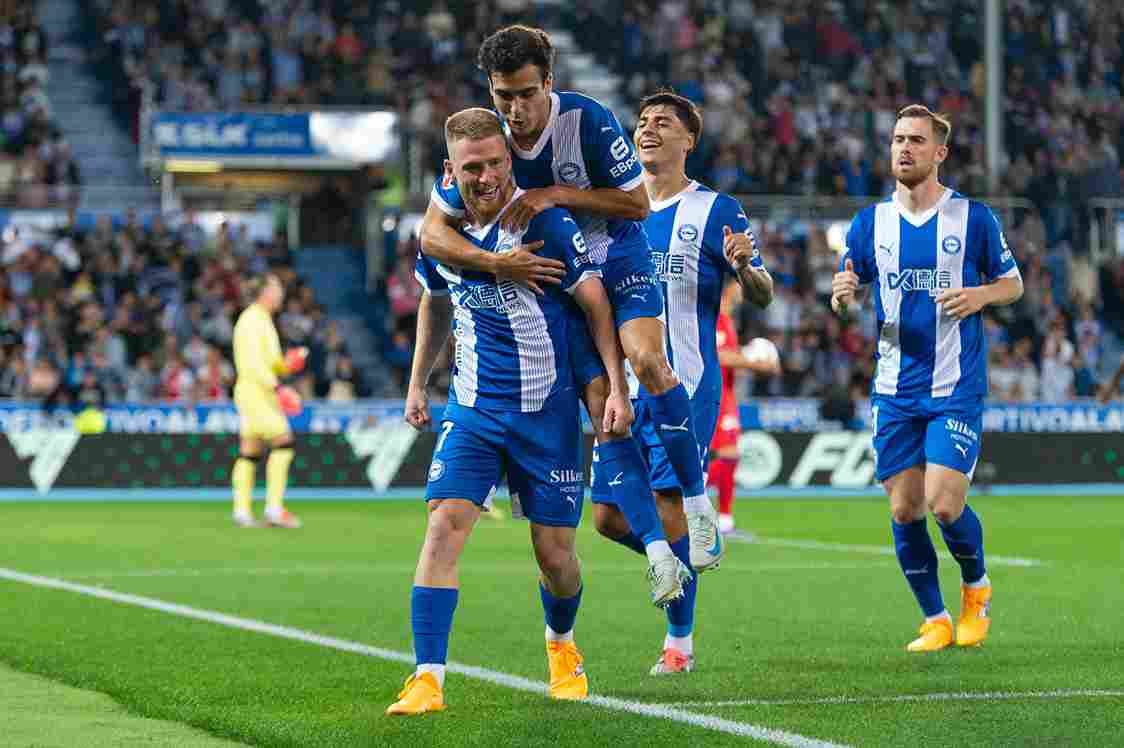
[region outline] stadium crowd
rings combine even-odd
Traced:
[[[103,214],[91,230],[81,229],[72,210],[70,224],[49,234],[6,231],[0,272],[0,397],[42,400],[50,406],[99,406],[112,401],[214,402],[230,399],[234,376],[231,364],[231,339],[237,313],[249,302],[245,281],[268,270],[279,275],[287,289],[285,307],[276,320],[284,344],[311,348],[309,367],[293,384],[303,397],[348,400],[369,394],[333,321],[326,319],[310,288],[292,272],[286,240],[279,234],[272,243],[250,241],[246,228],[224,225],[210,238],[189,212],[175,227],[158,215],[145,226],[131,210],[119,223]]]
[[[12,0],[0,0],[0,204],[24,208],[40,208],[52,204],[66,203],[77,196],[76,188],[82,183],[81,171],[67,143],[52,120],[50,103],[46,91],[49,76],[47,64],[48,37],[34,15],[34,4]]]
[[[142,90],[163,107],[191,110],[245,106],[374,105],[396,108],[435,165],[445,154],[441,126],[448,112],[488,99],[484,81],[470,61],[482,36],[509,20],[547,22],[574,30],[576,39],[621,77],[624,101],[667,84],[703,105],[705,134],[689,163],[689,172],[717,189],[741,194],[752,214],[755,194],[867,196],[890,191],[886,143],[899,106],[918,99],[952,115],[955,130],[943,181],[971,195],[986,195],[983,148],[983,77],[980,8],[963,0],[928,0],[908,8],[862,0],[662,0],[608,5],[579,0],[555,12],[515,0],[490,3],[401,2],[341,3],[324,0],[96,0],[84,6],[96,31],[97,54],[124,116],[135,123]],[[1092,393],[1114,368],[1124,331],[1124,263],[1114,259],[1098,268],[1087,259],[1086,198],[1121,194],[1120,148],[1124,125],[1120,72],[1124,8],[1088,0],[1062,5],[1012,1],[1005,12],[1006,93],[1004,138],[1008,162],[999,193],[1027,199],[1035,209],[1004,211],[1005,230],[1022,268],[1028,292],[1017,307],[988,311],[994,396],[1018,400],[1056,400]],[[777,341],[783,355],[783,375],[750,385],[755,394],[818,395],[834,390],[865,391],[871,376],[874,326],[868,313],[860,324],[842,325],[825,311],[835,253],[822,222],[765,219],[757,224],[763,255],[777,279],[777,299],[767,311],[741,319],[742,338],[765,335]],[[82,326],[83,314],[113,321],[128,293],[92,308],[11,290],[28,278],[57,275],[82,287],[107,274],[88,236],[76,241],[80,266],[67,268],[48,245],[4,265],[5,317],[34,327],[56,317],[64,330]],[[162,340],[128,347],[126,374],[147,367],[157,376],[174,352],[163,340],[191,343],[196,320],[227,318],[196,293],[198,276],[236,272],[263,254],[204,256],[196,248],[159,260],[151,256],[138,268],[153,275],[177,262],[199,274],[181,285],[178,300],[159,316]],[[404,380],[412,350],[413,320],[419,291],[411,273],[415,240],[406,237],[386,281],[389,305],[386,357]],[[70,336],[65,354],[57,344],[15,355],[7,344],[0,396],[22,391],[5,386],[49,365],[64,382],[75,354],[92,359],[88,341]],[[42,91],[36,80],[47,42],[21,4],[0,0],[0,18],[17,30],[9,53],[0,27],[0,54],[22,56],[32,71],[12,91]],[[294,285],[302,313],[281,333],[329,337],[313,303]],[[331,378],[321,370],[307,387],[325,393]],[[134,292],[126,319],[154,297]],[[4,74],[5,133],[8,128],[11,75]],[[619,34],[581,34],[582,29],[610,27]],[[111,397],[130,394],[114,383],[104,388]],[[25,361],[26,374],[13,375],[13,360]],[[223,355],[222,339],[202,337]],[[23,146],[17,152],[42,156],[48,152]],[[106,294],[99,279],[93,295]]]

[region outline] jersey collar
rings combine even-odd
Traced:
[[[660,201],[654,201],[650,202],[650,212],[656,212],[661,211],[669,207],[682,199],[682,197],[688,193],[697,191],[701,185],[695,180],[690,180],[688,184],[679,192],[670,197]]]
[[[479,241],[483,241],[489,234],[496,224],[506,211],[525,191],[516,186],[509,201],[489,224],[478,228],[472,224],[466,221],[464,225],[465,232]]]
[[[897,192],[894,192],[892,200],[899,214],[915,227],[921,227],[931,219],[952,197],[954,193],[952,189],[946,187],[943,194],[932,207],[920,214],[909,212],[898,199]]]
[[[512,149],[514,154],[518,157],[525,160],[533,160],[537,158],[550,140],[559,114],[560,106],[560,100],[557,93],[552,92],[550,96],[551,100],[551,111],[546,125],[538,140],[530,150],[522,150],[512,139]]]

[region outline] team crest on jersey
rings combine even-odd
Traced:
[[[958,254],[962,248],[962,243],[958,236],[946,236],[942,242],[942,250],[946,253],[952,255]]]
[[[445,473],[446,468],[444,463],[439,459],[434,459],[431,463],[428,472],[428,478],[430,482],[439,480]]]
[[[695,242],[699,236],[699,230],[694,224],[684,224],[679,227],[677,234],[678,238],[682,241],[689,244]]]
[[[495,248],[497,254],[509,252],[513,251],[515,246],[515,240],[510,237],[505,237],[504,239],[500,240]]]
[[[577,181],[580,177],[582,173],[581,167],[576,162],[567,162],[560,165],[558,169],[559,178],[563,181],[568,183]]]

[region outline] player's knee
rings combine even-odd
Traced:
[[[544,575],[554,583],[562,583],[573,575],[577,567],[577,558],[573,548],[565,545],[548,545],[536,548],[536,556],[540,569]]]
[[[902,525],[912,523],[924,517],[925,515],[923,506],[909,502],[894,503],[891,508],[891,512],[894,522]]]
[[[611,540],[615,540],[628,534],[631,530],[622,514],[614,508],[604,504],[594,504],[594,522],[597,533]]]
[[[928,499],[928,506],[935,519],[942,524],[947,525],[956,521],[962,514],[965,502],[964,498],[953,492],[941,492]]]
[[[677,378],[661,348],[657,348],[638,351],[629,359],[637,377],[648,391],[656,394],[660,394],[674,387],[678,382]]]

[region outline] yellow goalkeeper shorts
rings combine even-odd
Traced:
[[[244,392],[235,392],[235,403],[240,419],[240,437],[245,438],[258,439],[269,441],[290,433],[289,423],[278,402],[275,394],[248,393]]]

